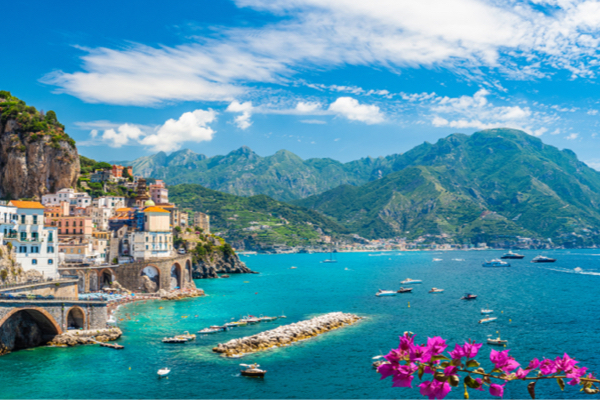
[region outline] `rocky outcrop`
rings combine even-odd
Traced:
[[[251,274],[258,273],[249,269],[240,259],[236,253],[226,255],[219,252],[215,252],[198,260],[194,266],[192,274],[195,279],[215,278],[219,278],[219,274]]]
[[[162,289],[158,291],[159,297],[160,295],[161,300],[178,300],[186,298],[199,297],[204,296],[205,292],[201,289],[192,288],[194,289],[175,290],[168,292],[166,290]]]
[[[314,337],[329,331],[353,324],[363,319],[355,314],[350,314],[339,312],[334,312],[317,317],[304,321],[283,326],[251,336],[232,340],[213,348],[213,352],[223,353],[228,357],[233,357],[269,349],[269,348],[286,346],[292,343]]]
[[[7,92],[0,92],[0,196],[12,198],[39,198],[44,194],[57,191],[62,188],[76,187],[80,167],[78,154],[74,140],[64,133],[64,128],[58,122],[54,113],[49,112],[45,117],[32,107],[27,107],[25,103],[13,97]]]
[[[122,331],[119,328],[115,327],[114,328],[93,330],[82,330],[70,331],[61,335],[57,335],[48,342],[48,345],[61,347],[64,346],[73,346],[85,344],[95,344],[98,342],[105,342],[117,340],[122,335]]]
[[[16,256],[15,251],[12,245],[8,246],[2,245],[0,243],[0,285],[19,283],[42,278],[42,274],[35,270],[31,270],[24,272],[20,265],[16,263]]]

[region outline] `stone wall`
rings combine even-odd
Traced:
[[[56,297],[78,299],[78,279],[73,279],[71,280],[64,280],[30,284],[22,286],[10,287],[6,288],[0,287],[0,293],[22,293],[26,292],[31,294],[47,296],[52,295]]]

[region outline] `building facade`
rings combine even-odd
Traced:
[[[73,189],[69,188],[65,188],[60,190],[54,194],[47,194],[42,196],[42,204],[45,206],[61,205],[59,204],[63,202],[68,202],[72,206],[85,208],[92,205],[92,200],[90,195],[84,192],[77,192]]]
[[[210,232],[210,216],[204,213],[200,212],[194,212],[194,227],[198,227],[202,229],[205,234],[209,234]]]

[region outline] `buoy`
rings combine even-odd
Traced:
[[[410,302],[408,302],[408,308],[410,308]]]
[[[131,367],[129,367],[129,370],[131,370]]]
[[[511,318],[510,320],[509,318],[509,322],[512,322]]]
[[[255,292],[255,295],[259,294],[257,293],[259,292]]]

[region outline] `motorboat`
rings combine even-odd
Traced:
[[[247,325],[247,321],[246,321],[242,319],[243,320],[240,320],[232,323],[235,324],[237,326],[243,326]]]
[[[582,273],[583,271],[583,269],[579,267],[577,267],[573,269],[574,273]]]
[[[214,325],[216,326],[210,326],[210,329],[214,329],[218,331],[226,331],[228,328],[225,326],[218,326]]]
[[[556,261],[556,259],[551,258],[540,255],[539,255],[534,258],[533,258],[531,262],[534,263],[552,263]]]
[[[293,266],[291,267],[289,268],[291,269],[297,269],[297,267]]]
[[[422,283],[422,280],[415,280],[408,278],[401,282],[401,284],[418,284]]]
[[[197,332],[200,334],[211,334],[219,332],[220,330],[208,328],[206,328],[199,331]]]
[[[165,337],[162,341],[164,343],[185,343],[189,340],[186,339],[174,337],[169,338]]]
[[[224,326],[228,328],[237,327],[239,324],[236,322],[227,322],[229,323],[225,323]]]
[[[476,295],[469,293],[465,293],[465,295],[460,299],[463,300],[473,300],[477,298],[477,295]]]
[[[249,315],[242,320],[244,320],[249,324],[253,324],[260,323],[261,321],[260,319],[251,315]]]
[[[479,321],[480,324],[493,322],[494,321],[498,318],[496,317],[487,317],[480,320]]]
[[[382,290],[380,289],[376,294],[376,296],[380,297],[383,296],[395,296],[397,292],[396,291],[386,290]]]
[[[522,259],[526,256],[520,254],[514,253],[511,251],[507,252],[509,253],[504,254],[501,258],[502,259]]]
[[[240,366],[246,367],[246,369],[241,371],[241,376],[252,377],[263,378],[265,375],[267,371],[259,369],[260,365],[259,365],[255,363],[250,365],[246,364],[240,364]]]
[[[510,264],[499,259],[494,259],[490,261],[486,261],[481,265],[484,267],[508,267],[512,266]]]
[[[482,309],[481,312],[481,314],[486,315],[493,313],[493,310],[489,309]]]
[[[433,261],[437,262],[442,261],[444,261],[442,259],[438,258],[433,258]]]
[[[508,344],[508,340],[502,340],[499,335],[497,339],[489,338],[487,339],[487,343],[491,345],[498,345],[503,346]]]
[[[434,294],[441,293],[445,290],[443,289],[435,288],[435,287],[433,288],[428,292]]]
[[[371,359],[375,360],[372,364],[373,368],[377,370],[380,366],[385,364],[389,364],[389,361],[385,360],[383,355],[379,355],[381,356],[376,356]]]
[[[407,293],[412,292],[413,288],[408,288],[400,287],[400,289],[396,292],[399,293]]]
[[[171,370],[167,368],[162,368],[164,369],[159,369],[157,373],[159,377],[160,378],[168,376],[168,375],[171,371]]]
[[[277,319],[277,317],[264,316],[263,318],[262,315],[259,319],[262,321],[267,322],[269,322]]]
[[[197,339],[195,334],[191,334],[187,331],[185,331],[184,334],[175,336],[175,338],[181,338],[186,340],[188,341]]]

